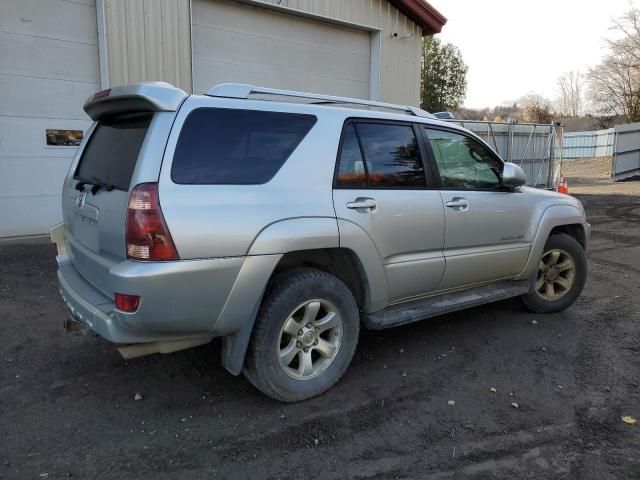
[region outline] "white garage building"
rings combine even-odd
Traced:
[[[409,104],[419,104],[419,65],[421,36],[439,32],[447,20],[424,0],[1,0],[0,5],[0,217],[0,237],[46,234],[50,226],[60,221],[60,190],[81,134],[90,124],[82,109],[85,99],[95,91],[120,84],[152,80],[165,80],[189,92],[204,93],[215,83],[236,82]]]

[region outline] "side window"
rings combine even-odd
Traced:
[[[259,111],[213,108],[199,108],[189,114],[182,127],[176,147],[171,173],[174,182],[180,184],[228,184],[249,185],[266,183],[275,175],[311,129],[316,122],[316,117],[311,115],[264,111]]]
[[[354,124],[348,124],[345,129],[344,137],[342,147],[338,170],[337,181],[338,186],[354,188],[367,188],[367,182],[365,166],[356,133]]]
[[[441,179],[443,188],[456,189],[468,189],[473,190],[496,189],[501,185],[500,178],[502,165],[484,146],[467,136],[451,132],[425,128],[426,133],[433,151]]]
[[[355,188],[378,187],[426,187],[425,174],[413,128],[409,125],[398,125],[379,123],[362,123],[358,122],[347,126],[343,143],[342,154],[340,160],[337,182],[338,186]],[[363,159],[358,142],[358,136],[364,155]]]

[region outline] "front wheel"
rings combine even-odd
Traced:
[[[550,313],[562,311],[572,305],[581,293],[586,280],[587,270],[586,255],[581,245],[572,237],[563,233],[550,235],[546,243],[535,274],[532,278],[532,286],[530,291],[522,297],[524,303],[529,310],[536,313]]]
[[[277,400],[287,402],[299,401],[318,395],[331,387],[343,374],[350,362],[356,347],[359,331],[359,317],[357,305],[351,292],[345,284],[337,278],[325,272],[309,268],[300,268],[277,275],[271,282],[259,311],[251,341],[244,373],[253,385],[268,396]]]

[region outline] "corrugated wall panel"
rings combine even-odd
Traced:
[[[110,78],[110,85],[153,80],[164,80],[191,92],[192,88],[191,67],[192,58],[190,0],[105,0],[105,17]],[[419,84],[421,29],[385,0],[255,0],[263,3],[289,8],[346,22],[367,26],[381,30],[380,87],[380,99],[384,101],[419,105]],[[398,33],[399,37],[393,37],[393,33]]]
[[[562,155],[564,159],[597,157],[613,155],[615,130],[613,128],[598,131],[566,132],[563,137],[563,153]]]
[[[613,158],[612,171],[612,177],[614,181],[622,180],[636,176],[640,174],[640,123],[633,123],[629,124],[617,125],[615,128],[615,150]]]
[[[191,71],[190,0],[105,0],[105,17],[109,71],[109,82],[111,86],[144,81],[162,80],[173,84],[189,92],[192,88]]]

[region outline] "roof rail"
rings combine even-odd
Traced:
[[[231,83],[224,83],[215,86],[208,91],[207,96],[231,98],[246,99],[252,94],[258,94],[293,97],[316,100],[322,103],[360,105],[395,110],[400,110],[406,113],[421,117],[430,118],[436,118],[431,114],[416,107],[352,98],[302,92],[253,86],[254,85]]]

